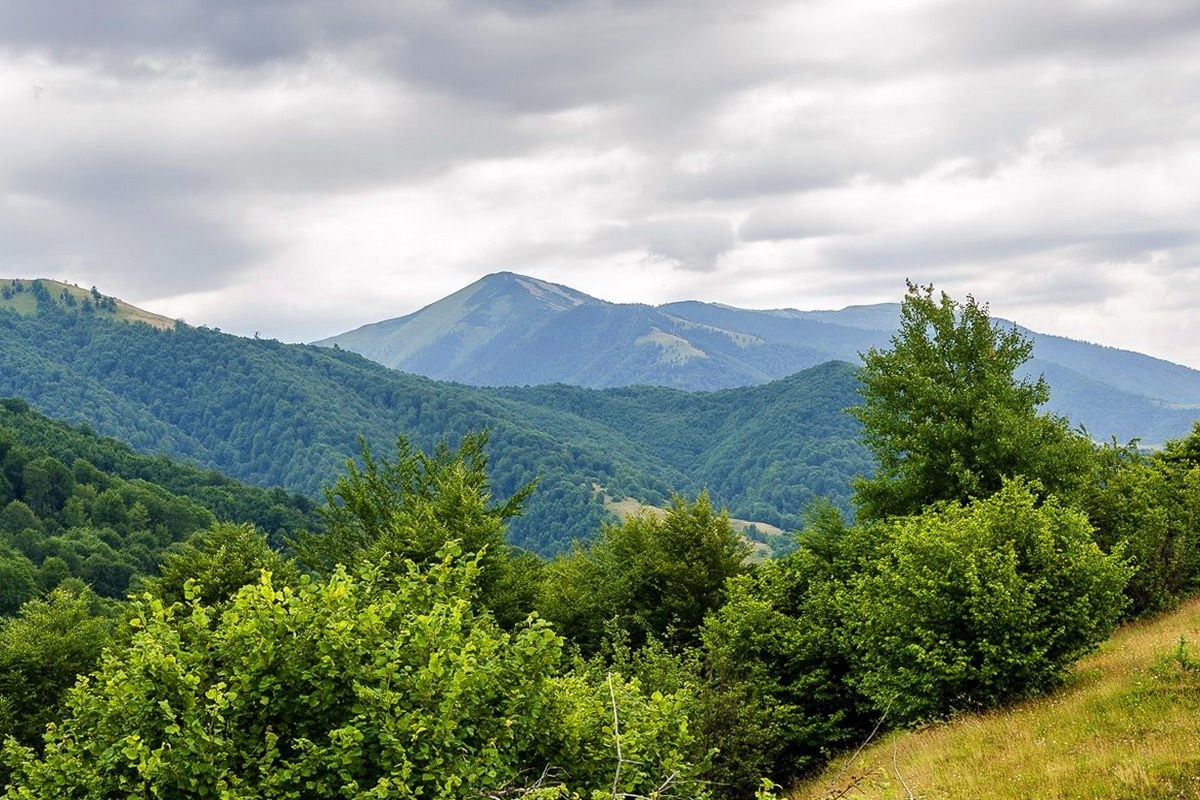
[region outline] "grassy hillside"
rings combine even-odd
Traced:
[[[1171,613],[1125,625],[1096,654],[1081,661],[1066,687],[1052,694],[990,713],[966,715],[916,731],[893,733],[854,755],[836,760],[824,773],[799,787],[789,796],[796,800],[923,798],[927,800],[1004,800],[1036,798],[1139,800],[1200,797],[1200,599],[1194,599]]]
[[[116,298],[103,295],[93,287],[91,291],[72,284],[48,279],[25,280],[0,278],[0,308],[8,308],[25,315],[34,315],[38,310],[39,303],[53,302],[60,310],[126,322],[140,322],[159,329],[174,328],[175,320],[139,308]]]
[[[710,488],[714,504],[727,505],[734,516],[784,527],[798,526],[804,506],[819,494],[847,504],[850,477],[870,469],[869,458],[857,443],[858,425],[841,410],[857,401],[855,371],[847,364],[828,364],[784,380],[751,389],[699,394],[643,387],[604,392],[560,386],[504,391],[468,387],[402,374],[345,351],[237,337],[185,324],[166,329],[122,324],[45,303],[34,317],[0,309],[0,395],[23,397],[42,412],[126,441],[141,451],[181,457],[252,483],[316,495],[343,470],[346,460],[358,453],[360,437],[379,453],[390,453],[400,433],[423,449],[483,428],[491,430],[492,478],[496,494],[506,497],[534,478],[539,488],[511,529],[513,542],[547,554],[594,534],[608,514],[591,488],[598,483],[615,495],[662,506],[673,490],[691,494]]]

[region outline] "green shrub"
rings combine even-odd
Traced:
[[[706,493],[691,502],[677,496],[664,516],[642,513],[618,525],[606,525],[592,543],[581,545],[546,566],[537,605],[538,611],[586,653],[596,653],[613,631],[637,648],[653,637],[678,647],[696,643],[704,616],[724,603],[726,580],[745,571],[749,546],[733,529],[726,512],[715,513]]]
[[[1039,506],[1035,492],[1026,482],[1010,481],[994,496],[965,505],[936,507],[918,516],[896,519],[878,527],[883,538],[878,556],[843,590],[842,603],[853,666],[852,681],[896,722],[939,716],[964,707],[987,707],[1052,687],[1074,661],[1091,649],[1113,629],[1124,605],[1122,591],[1131,571],[1116,555],[1105,555],[1094,542],[1085,515],[1063,507],[1052,498]]]
[[[824,762],[830,754],[860,738],[872,723],[873,712],[868,702],[845,680],[850,665],[844,648],[837,592],[869,547],[869,529],[845,529],[837,512],[828,507],[811,519],[795,553],[760,565],[753,574],[730,581],[728,603],[707,619],[703,632],[706,686],[698,699],[698,723],[705,742],[718,750],[713,759],[713,779],[736,788],[733,797],[751,797],[760,777],[766,775],[785,785]]]
[[[1188,453],[1194,436],[1170,444],[1162,455],[1145,459],[1131,447],[1108,447],[1100,453],[1097,481],[1081,498],[1081,506],[1095,527],[1095,539],[1106,552],[1122,552],[1134,569],[1125,591],[1130,599],[1129,614],[1136,615],[1167,609],[1200,586],[1200,467],[1177,454]]]
[[[185,585],[186,602],[168,605],[148,594],[133,603],[128,620],[134,631],[127,649],[107,651],[97,672],[69,692],[66,718],[46,734],[44,757],[9,742],[4,760],[15,773],[8,797],[16,799],[151,796],[181,798],[477,798],[490,792],[543,784],[544,796],[584,797],[601,788],[636,794],[648,794],[664,780],[689,781],[697,770],[680,755],[689,745],[680,699],[645,693],[615,678],[602,687],[561,673],[561,640],[545,625],[534,620],[510,634],[471,603],[480,562],[446,550],[433,566],[362,564],[354,576],[338,567],[327,581],[278,587],[268,572],[219,607],[205,606],[194,583]],[[618,777],[612,707],[620,720],[623,769]]]

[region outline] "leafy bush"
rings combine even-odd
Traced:
[[[994,496],[965,505],[936,507],[918,516],[896,519],[877,527],[884,538],[878,555],[842,592],[847,641],[854,663],[852,681],[896,722],[941,715],[963,707],[986,707],[1046,689],[1058,682],[1066,668],[1110,633],[1125,606],[1122,591],[1131,571],[1116,555],[1105,555],[1093,541],[1087,517],[1050,499],[1039,505],[1033,486],[1011,480]]]
[[[128,620],[134,631],[128,649],[107,651],[97,672],[68,693],[66,718],[46,735],[44,757],[9,742],[5,760],[14,773],[10,798],[165,796],[180,798],[476,798],[490,791],[528,787],[549,776],[545,796],[590,796],[593,788],[647,795],[667,778],[688,782],[697,770],[682,757],[689,740],[679,701],[614,679],[603,688],[560,674],[561,639],[536,620],[509,634],[471,604],[479,564],[448,551],[427,570],[409,561],[401,570],[364,564],[354,576],[338,568],[326,582],[304,581],[295,587],[277,587],[268,572],[218,609],[204,605],[191,583],[186,602],[169,606],[149,595],[133,603]],[[614,707],[620,716],[622,769],[617,776]]]
[[[39,741],[46,724],[59,712],[62,693],[75,683],[77,675],[91,670],[108,640],[111,621],[99,611],[95,596],[85,589],[76,593],[60,587],[43,599],[32,600],[22,605],[18,616],[0,620],[0,736],[12,735],[25,744],[33,744]]]
[[[713,779],[736,788],[732,796],[750,797],[755,783],[763,774],[785,784],[822,763],[831,753],[861,737],[873,722],[871,705],[845,680],[850,667],[844,647],[837,593],[870,545],[870,530],[860,528],[846,529],[836,509],[826,507],[813,513],[794,553],[760,565],[752,574],[730,581],[728,602],[707,619],[703,630],[703,673],[709,680],[698,701],[699,727],[707,742],[719,750],[713,758]]]
[[[1105,551],[1123,553],[1134,569],[1126,590],[1132,616],[1167,609],[1200,585],[1200,467],[1180,455],[1195,447],[1200,437],[1194,434],[1187,439],[1171,442],[1163,453],[1152,458],[1144,458],[1131,447],[1107,447],[1099,456],[1097,480],[1081,498],[1081,505],[1096,528],[1095,539]]]

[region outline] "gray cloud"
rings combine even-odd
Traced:
[[[811,202],[807,204],[791,204],[783,203],[769,204],[753,209],[739,227],[738,236],[744,242],[756,242],[829,237],[863,232],[864,226],[829,213],[818,204]]]
[[[736,239],[731,223],[723,218],[701,216],[644,220],[621,226],[613,226],[602,229],[591,244],[601,251],[614,250],[643,250],[651,258],[667,262],[687,271],[706,272],[715,269],[717,259],[735,245]]]
[[[940,32],[939,48],[957,52],[965,59],[976,62],[1000,58],[1021,58],[1051,54],[1057,58],[1066,55],[1094,57],[1126,56],[1152,48],[1187,42],[1200,26],[1200,7],[1189,0],[1141,0],[1137,2],[1097,3],[1076,0],[1048,3],[1035,0],[1012,0],[1002,3],[974,4],[948,4],[935,9],[929,22],[932,29]]]
[[[944,231],[893,236],[865,237],[848,237],[828,246],[826,257],[846,267],[868,271],[927,270],[955,264],[994,263],[1051,254],[1064,255],[1079,264],[1080,271],[1086,273],[1087,265],[1101,262],[1147,260],[1153,253],[1189,245],[1200,240],[1200,231],[1173,229],[1154,229],[1101,233],[1061,231],[995,234],[985,232]]]
[[[1200,7],[1190,0],[1123,2],[1004,0],[962,3],[623,0],[255,1],[60,0],[36,3],[0,0],[0,261],[6,271],[67,277],[185,306],[189,293],[213,293],[212,307],[240,316],[213,321],[228,329],[259,330],[249,296],[274,270],[305,276],[288,302],[300,321],[272,320],[282,338],[314,339],[303,320],[393,316],[413,308],[367,308],[346,298],[335,282],[352,270],[365,280],[421,287],[421,294],[382,293],[371,302],[428,302],[440,274],[446,293],[477,271],[534,266],[547,279],[615,275],[633,287],[776,305],[895,298],[906,276],[1001,293],[1034,310],[1060,303],[1078,321],[1123,290],[1167,311],[1135,323],[1200,333],[1183,315],[1200,300],[1196,183],[1200,180]]]

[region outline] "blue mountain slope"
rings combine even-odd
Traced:
[[[653,306],[609,303],[562,286],[509,273],[492,275],[414,314],[363,328],[319,342],[355,351],[394,368],[443,379],[484,386],[529,385],[559,382],[598,388],[632,385],[657,385],[692,390],[712,390],[761,384],[831,360],[855,362],[866,349],[887,347],[899,321],[899,303],[853,306],[838,311],[752,310],[692,301]],[[1053,391],[1050,409],[1087,428],[1096,438],[1141,438],[1150,445],[1188,432],[1192,418],[1200,416],[1200,371],[1136,353],[1023,330],[1036,342],[1027,375],[1045,374]]]

